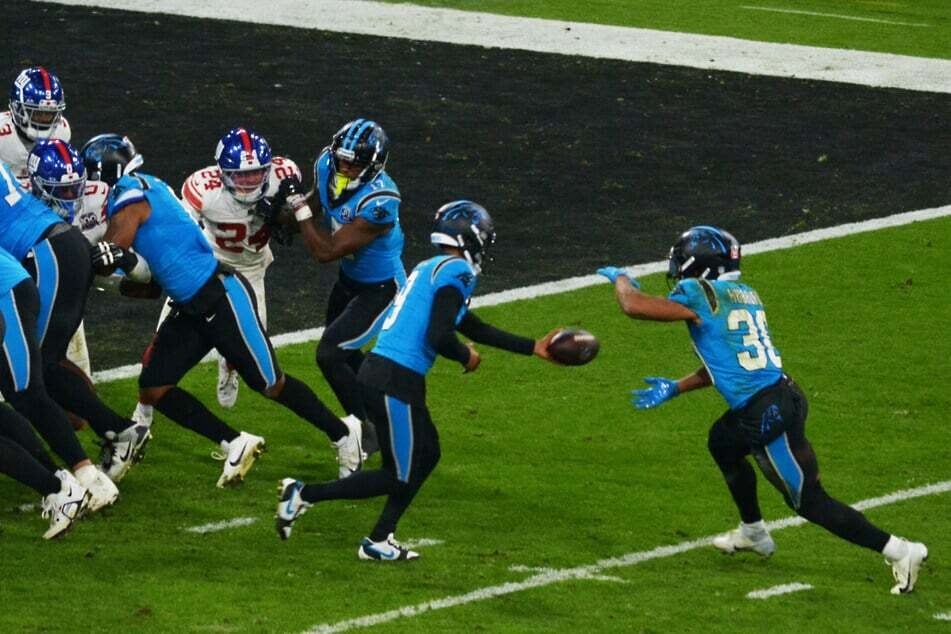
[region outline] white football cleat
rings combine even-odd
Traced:
[[[224,461],[223,471],[217,483],[218,488],[223,488],[228,485],[237,485],[242,481],[254,462],[265,450],[265,440],[261,437],[241,431],[238,437],[228,443],[228,451]]]
[[[896,585],[891,588],[891,594],[903,594],[912,592],[916,583],[921,565],[928,557],[928,548],[922,543],[904,540],[907,546],[907,552],[905,556],[894,561],[886,560],[891,566]]]
[[[134,424],[118,433],[107,432],[107,437],[103,444],[100,460],[100,469],[114,482],[119,482],[126,474],[131,466],[141,460],[144,455],[145,448],[152,436],[149,426],[139,424]]]
[[[239,386],[237,369],[229,369],[227,361],[222,357],[220,357],[218,363],[217,400],[220,405],[225,408],[232,408],[236,403]]]
[[[300,493],[304,486],[303,482],[290,478],[284,478],[278,486],[279,500],[275,517],[276,523],[276,529],[281,539],[285,540],[290,537],[294,521],[308,510],[312,505],[302,499]]]
[[[713,540],[713,546],[725,554],[732,554],[738,551],[751,551],[763,557],[769,557],[776,551],[776,545],[766,529],[752,530],[741,523],[738,528],[717,536]]]
[[[404,547],[395,540],[393,533],[390,533],[385,541],[378,542],[374,542],[367,537],[363,539],[357,553],[359,559],[365,560],[388,561],[413,560],[419,558],[419,553]]]
[[[61,490],[43,497],[41,504],[42,510],[42,517],[50,519],[50,528],[44,533],[43,538],[49,540],[61,535],[70,528],[73,522],[80,518],[87,507],[90,496],[87,490],[81,486],[71,473],[65,470],[59,470],[55,474],[61,482]]]
[[[342,420],[348,429],[348,435],[331,444],[333,444],[337,451],[338,475],[341,479],[349,476],[358,471],[362,468],[364,457],[362,446],[362,425],[360,420],[351,414]]]
[[[90,465],[78,469],[75,473],[76,480],[86,489],[90,495],[88,506],[88,512],[95,512],[107,506],[114,504],[119,494],[118,488],[102,471]]]

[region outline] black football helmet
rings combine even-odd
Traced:
[[[741,255],[740,245],[734,236],[724,230],[711,226],[695,226],[683,233],[671,248],[668,258],[669,266],[667,277],[672,280],[679,280],[685,278],[694,278],[715,279],[728,272],[739,271]]]
[[[477,272],[481,271],[488,247],[495,242],[496,236],[493,220],[485,208],[478,204],[467,200],[459,200],[445,204],[436,212],[431,233],[431,244],[439,246],[447,246],[461,248],[467,260],[473,265]]]
[[[105,182],[112,186],[123,176],[130,173],[142,165],[144,161],[142,155],[138,154],[132,142],[126,137],[111,133],[98,135],[85,143],[80,152],[87,174],[87,180],[97,180]]]
[[[389,153],[389,139],[381,126],[374,121],[360,118],[346,123],[333,137],[329,148],[330,166],[334,176],[334,197],[338,197],[345,192],[353,190],[375,178],[378,173],[384,169]],[[364,168],[356,178],[349,178],[340,173],[339,161],[345,161]]]

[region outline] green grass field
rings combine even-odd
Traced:
[[[455,365],[441,360],[430,377],[430,405],[443,442],[443,460],[400,525],[399,538],[442,540],[411,565],[376,565],[356,560],[356,545],[374,521],[382,501],[319,504],[299,521],[291,541],[279,542],[272,525],[276,481],[289,475],[309,480],[330,479],[336,470],[325,438],[246,388],[227,421],[268,438],[270,449],[238,490],[214,489],[220,465],[209,457],[210,444],[159,417],[147,458],[121,483],[122,497],[116,507],[82,521],[65,539],[50,543],[39,539],[45,527],[37,512],[21,513],[11,507],[36,500],[34,494],[8,480],[0,481],[4,578],[0,582],[0,632],[70,632],[82,629],[211,632],[296,631],[526,579],[535,573],[510,569],[514,566],[564,569],[712,535],[736,524],[732,503],[705,446],[707,426],[725,407],[714,391],[686,395],[653,412],[634,411],[627,395],[648,374],[680,376],[696,367],[683,326],[632,322],[619,313],[608,285],[479,310],[482,317],[517,332],[540,335],[555,325],[580,325],[601,338],[602,355],[589,366],[565,369],[487,349],[478,373],[463,376]],[[849,502],[951,479],[944,380],[951,351],[951,312],[944,272],[951,268],[951,218],[747,257],[745,279],[761,291],[785,366],[812,400],[809,430],[829,493]],[[913,595],[889,596],[890,573],[879,555],[844,544],[812,525],[776,531],[779,550],[773,558],[723,557],[708,547],[602,572],[612,580],[575,579],[386,623],[385,631],[752,631],[768,623],[775,631],[928,631],[942,626],[932,614],[951,611],[951,519],[947,493],[876,508],[868,516],[887,530],[928,542],[932,556]],[[317,386],[323,398],[332,399],[313,366],[311,344],[281,349],[283,367]],[[813,590],[760,601],[745,599],[746,592],[792,582],[812,584]],[[186,386],[213,403],[214,367],[206,364],[188,375]],[[103,396],[120,410],[134,403],[133,380],[99,386]],[[766,519],[789,516],[778,495],[760,480]],[[252,524],[202,535],[182,529],[242,517],[256,520]],[[661,276],[643,279],[647,291],[664,292]]]
[[[951,58],[951,5],[944,0],[889,2],[877,0],[701,0],[690,2],[671,2],[667,0],[590,0],[583,2],[572,0],[414,0],[411,4],[513,15],[735,37],[770,42],[802,44],[823,47],[844,48],[938,58]]]

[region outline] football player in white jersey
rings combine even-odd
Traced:
[[[11,86],[8,111],[0,112],[0,161],[9,164],[20,185],[29,191],[30,187],[27,163],[29,154],[38,139],[55,138],[69,142],[72,133],[63,112],[66,107],[63,90],[58,78],[42,67],[32,67],[23,70]]]
[[[182,185],[181,198],[185,208],[199,221],[217,259],[239,271],[251,283],[255,296],[257,312],[266,328],[267,318],[264,281],[267,268],[274,260],[270,245],[271,230],[267,222],[270,200],[278,191],[280,180],[291,177],[301,178],[301,171],[291,159],[273,155],[268,142],[261,136],[247,128],[237,127],[225,134],[218,143],[215,155],[216,163],[195,171]],[[238,390],[238,374],[222,357],[219,362],[217,394],[219,404],[227,408],[235,406]],[[139,404],[133,417],[137,421],[151,420],[150,407]]]

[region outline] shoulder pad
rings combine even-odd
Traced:
[[[220,177],[220,169],[215,165],[211,165],[195,172],[186,179],[181,188],[181,200],[194,211],[199,212],[204,208],[208,194],[220,190],[223,186]]]

